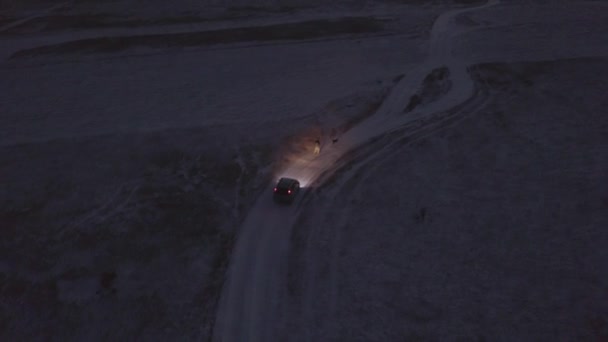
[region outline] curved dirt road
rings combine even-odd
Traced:
[[[273,204],[270,192],[262,195],[254,205],[240,228],[238,239],[232,256],[227,279],[222,292],[213,337],[214,341],[269,341],[276,340],[275,334],[281,325],[282,302],[286,272],[286,257],[291,229],[299,212],[299,201],[290,207]],[[499,0],[492,0],[482,6],[451,11],[440,16],[433,25],[427,61],[411,71],[399,82],[375,114],[343,135],[339,144],[326,148],[319,157],[302,165],[295,165],[281,174],[299,179],[303,185],[312,183],[324,172],[333,168],[338,160],[347,153],[372,138],[399,128],[406,124],[422,118],[427,115],[451,108],[464,102],[473,94],[473,82],[467,73],[465,61],[459,61],[452,58],[452,37],[458,33],[453,25],[453,18],[460,14],[498,4]],[[449,92],[437,101],[405,115],[400,114],[425,77],[434,69],[443,66],[449,67],[452,86]]]

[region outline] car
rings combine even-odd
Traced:
[[[300,190],[300,184],[298,180],[284,177],[280,178],[273,190],[273,197],[276,202],[288,203],[292,203]]]

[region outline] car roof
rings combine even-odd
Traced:
[[[277,186],[282,187],[288,187],[293,184],[296,183],[300,183],[296,180],[291,178],[289,178],[283,177],[285,178],[281,178],[278,183]]]

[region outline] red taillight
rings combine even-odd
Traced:
[[[273,191],[276,192],[277,192],[277,188],[275,187]]]
[[[288,190],[288,194],[291,194],[291,190]]]

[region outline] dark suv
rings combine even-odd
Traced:
[[[279,202],[288,203],[292,203],[294,200],[300,189],[300,184],[297,180],[289,178],[281,178],[277,184],[274,188],[274,192],[273,196],[275,201]]]

